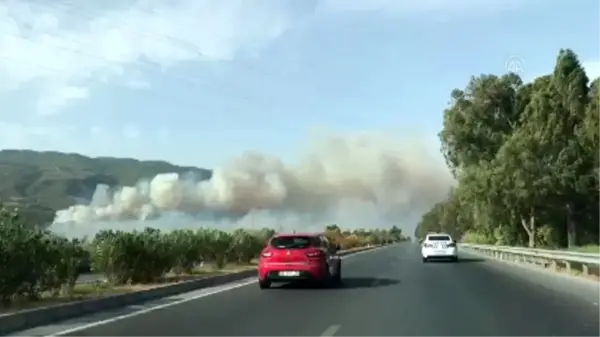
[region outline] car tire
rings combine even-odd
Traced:
[[[271,282],[272,281],[266,280],[259,280],[259,288],[262,289],[266,289],[270,288]]]
[[[424,257],[423,256],[422,260],[424,263],[428,262],[428,258]]]
[[[458,262],[458,258],[459,257],[455,256],[451,258],[451,261],[454,262]]]
[[[332,277],[332,281],[333,285],[337,286],[341,284],[342,282],[342,269],[341,265],[337,268],[337,272]]]

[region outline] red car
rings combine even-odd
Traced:
[[[271,238],[267,246],[263,250],[260,257],[258,269],[259,285],[261,289],[269,288],[272,282],[305,281],[316,281],[322,284],[329,283],[341,283],[341,260],[337,254],[340,246],[332,244],[323,234],[295,234],[278,234]]]

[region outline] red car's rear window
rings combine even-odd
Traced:
[[[303,249],[318,246],[318,238],[311,236],[284,236],[271,239],[270,244],[271,247],[277,249]]]

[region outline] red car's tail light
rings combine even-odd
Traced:
[[[264,252],[260,255],[263,257],[268,258],[272,256],[272,252],[268,251]]]
[[[323,252],[319,250],[315,250],[317,251],[312,251],[306,252],[306,255],[310,258],[315,258],[324,256]]]

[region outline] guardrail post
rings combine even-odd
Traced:
[[[582,273],[584,276],[588,276],[589,274],[589,269],[587,265],[586,264],[582,264]]]

